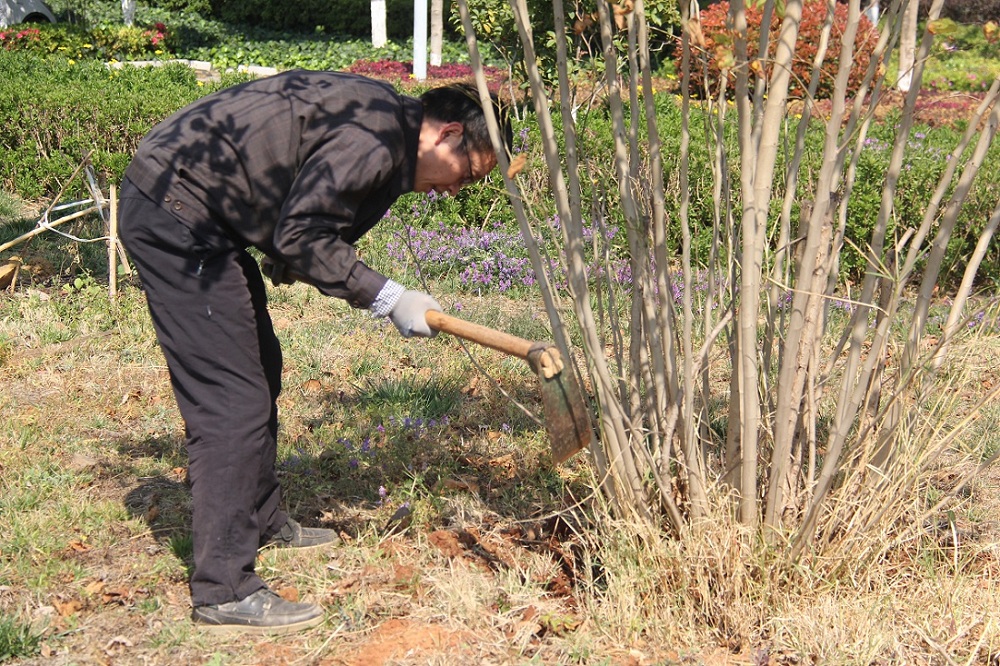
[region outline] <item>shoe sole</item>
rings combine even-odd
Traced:
[[[264,635],[283,635],[297,632],[323,624],[324,618],[323,614],[310,619],[279,626],[267,626],[236,624],[211,624],[197,621],[193,623],[196,629],[201,633],[213,635],[245,634]]]
[[[340,538],[335,538],[330,541],[308,545],[295,546],[287,543],[277,542],[268,542],[258,548],[258,553],[267,550],[274,549],[294,551],[298,552],[316,550],[327,547],[336,546],[341,544]]]

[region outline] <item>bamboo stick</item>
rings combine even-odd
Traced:
[[[47,222],[24,234],[6,243],[0,245],[0,253],[55,226],[84,216],[93,212],[97,212],[102,208],[98,204],[83,210],[73,213],[54,221]]]
[[[110,200],[109,204],[110,208],[108,250],[109,274],[109,297],[113,302],[117,297],[117,248],[118,244],[117,229],[117,194],[115,185],[111,183],[110,190]]]

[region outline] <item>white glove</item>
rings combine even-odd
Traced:
[[[388,316],[404,338],[409,338],[415,335],[421,337],[434,337],[439,332],[428,327],[425,316],[427,311],[434,310],[441,312],[442,308],[434,298],[427,293],[411,290],[405,290],[401,295]]]

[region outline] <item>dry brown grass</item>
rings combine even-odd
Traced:
[[[1000,651],[1000,530],[995,519],[1000,501],[1000,475],[994,470],[976,479],[952,507],[954,528],[933,521],[903,544],[885,549],[863,570],[835,566],[789,566],[721,509],[681,541],[645,524],[610,520],[588,493],[589,467],[582,458],[555,470],[546,464],[544,437],[470,368],[453,340],[403,341],[379,324],[295,286],[276,295],[273,311],[289,357],[283,408],[283,461],[300,454],[308,465],[282,472],[295,513],[308,522],[341,527],[346,543],[323,553],[264,552],[258,564],[265,577],[284,594],[323,603],[328,621],[318,629],[282,639],[202,637],[190,624],[184,539],[188,525],[181,426],[138,294],[130,287],[118,308],[106,308],[100,299],[22,293],[4,297],[1,333],[6,343],[0,415],[4,423],[0,446],[0,610],[43,631],[41,653],[10,663],[115,664],[743,664],[985,664]],[[364,403],[365,381],[388,377],[417,382],[445,376],[462,389],[456,413],[432,438],[387,440],[385,452],[408,455],[414,466],[350,472],[333,455],[336,431],[354,438],[374,422]],[[529,373],[499,356],[480,352],[480,361],[517,397],[532,407]],[[524,303],[463,299],[470,319],[484,314],[500,328],[520,326]],[[411,523],[393,535],[384,529],[403,500],[410,502]],[[995,345],[977,371],[979,378],[997,370]],[[390,487],[390,502],[379,506],[371,484]],[[950,464],[941,464],[941,475],[962,472]],[[987,414],[995,430],[998,411]]]

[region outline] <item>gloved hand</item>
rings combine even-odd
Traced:
[[[429,310],[443,311],[441,307],[433,297],[426,293],[412,290],[405,290],[389,314],[389,318],[404,338],[409,338],[415,335],[421,337],[435,337],[438,332],[429,327],[425,318],[425,313]]]

